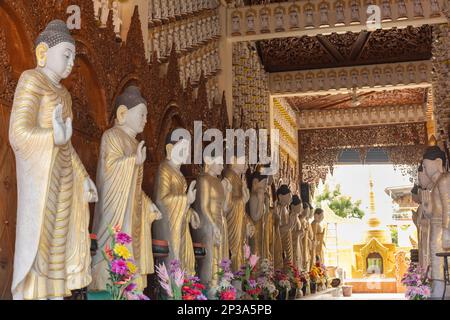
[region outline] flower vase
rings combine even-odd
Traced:
[[[289,291],[286,287],[286,289],[281,289],[277,297],[277,300],[288,300],[289,296]]]
[[[317,290],[317,284],[315,282],[311,282],[310,285],[310,290],[311,294],[315,294]]]
[[[303,293],[303,296],[306,296],[307,292],[307,284],[305,283],[303,283],[302,289],[301,289]]]
[[[295,300],[296,296],[296,288],[292,288],[288,293],[288,299],[291,300]]]

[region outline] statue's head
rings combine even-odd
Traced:
[[[147,121],[147,102],[142,96],[138,87],[134,86],[128,86],[121,95],[117,97],[115,102],[116,118],[116,123],[122,126],[125,126],[131,129],[137,134],[143,132]]]
[[[277,196],[278,200],[281,205],[285,206],[290,204],[292,200],[292,194],[290,188],[285,184],[284,184],[280,186],[277,191]]]
[[[232,156],[231,159],[231,163],[230,165],[233,170],[237,173],[240,174],[244,174],[246,171],[248,167],[246,162],[245,155],[241,155],[239,156]]]
[[[446,161],[447,161],[445,152],[441,150],[438,146],[431,146],[426,149],[424,154],[422,163],[423,171],[427,177],[431,179],[436,173],[440,172],[440,173],[444,172],[444,169],[446,165]]]
[[[52,20],[47,26],[43,32],[41,32],[35,42],[36,47],[35,51],[38,67],[49,70],[60,78],[63,79],[67,78],[70,74],[74,65],[76,53],[75,41],[65,23],[60,20]]]
[[[251,190],[252,192],[256,192],[260,191],[261,192],[265,192],[266,189],[268,184],[268,176],[261,174],[262,173],[258,170],[254,172],[251,177]]]
[[[324,217],[324,213],[323,209],[319,208],[316,208],[314,211],[314,221],[319,222],[323,221]]]
[[[429,185],[430,186],[432,182],[430,178],[426,175],[423,169],[423,164],[420,164],[420,165],[418,169],[418,176],[419,186],[424,189],[427,189]]]
[[[187,164],[189,162],[191,155],[191,146],[190,133],[185,129],[181,128],[177,128],[172,130],[167,134],[165,142],[166,155],[167,159],[171,161],[177,165]]]
[[[302,213],[303,209],[302,203],[300,198],[296,193],[294,196],[293,194],[291,205],[290,203],[291,213],[296,215],[298,216]]]
[[[215,151],[216,150],[213,150],[210,155],[205,155],[204,157],[205,167],[205,171],[214,176],[219,176],[222,172],[224,168],[224,165],[223,156],[217,155]]]

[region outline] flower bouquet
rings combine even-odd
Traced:
[[[278,295],[278,291],[275,285],[274,279],[274,275],[273,266],[269,259],[264,259],[260,262],[259,275],[257,281],[262,290],[261,293],[261,298],[265,300],[275,300],[277,295]]]
[[[287,272],[287,275],[291,284],[290,298],[296,298],[299,293],[303,287],[303,284],[300,273],[295,265],[291,262],[287,262],[286,268]]]
[[[289,278],[283,271],[279,270],[275,270],[275,284],[278,291],[279,291],[278,300],[287,300],[289,294],[288,294],[291,289],[291,281],[290,283]]]
[[[160,286],[162,287],[166,294],[166,299],[171,300],[208,300],[204,294],[205,286],[201,284],[199,278],[194,276],[190,277],[186,276],[184,271],[182,270],[178,260],[175,260],[170,263],[169,272],[164,263],[156,267],[156,272],[159,279]]]
[[[261,288],[258,286],[258,282],[256,281],[255,272],[255,268],[258,261],[259,257],[253,254],[251,254],[249,245],[244,245],[244,256],[245,260],[244,265],[241,266],[240,271],[236,273],[236,278],[241,281],[245,299],[252,300],[258,300],[258,297],[261,292]]]
[[[410,300],[425,300],[431,296],[431,289],[430,280],[428,277],[428,270],[425,272],[419,267],[417,263],[411,263],[406,273],[403,277],[401,281],[406,288],[405,296]]]
[[[218,280],[218,285],[215,291],[215,297],[219,300],[236,300],[236,288],[231,284],[234,278],[234,274],[231,270],[231,260],[225,258],[220,264],[218,274],[217,272]]]
[[[106,286],[113,300],[150,300],[143,293],[137,290],[137,286],[134,281],[137,275],[137,268],[129,250],[126,246],[131,244],[132,238],[127,234],[121,231],[119,226],[117,226],[108,229],[111,239],[110,245],[107,244],[102,252],[103,255],[108,264],[109,282]]]

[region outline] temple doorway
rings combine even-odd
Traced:
[[[378,253],[377,252],[373,252],[368,255],[367,260],[367,274],[382,274],[383,272],[383,260],[382,256]]]

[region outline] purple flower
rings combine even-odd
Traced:
[[[251,279],[248,281],[250,287],[252,288],[256,288],[257,286],[257,282],[255,280]]]
[[[227,259],[223,259],[225,260],[222,260],[220,264],[220,268],[224,270],[225,272],[230,270],[231,264],[231,260]]]
[[[206,296],[203,294],[201,294],[197,296],[196,300],[208,300]]]
[[[249,263],[252,269],[253,268],[256,266],[256,265],[259,259],[260,258],[256,255],[251,255],[249,258]]]
[[[170,274],[174,274],[176,271],[181,269],[181,266],[179,260],[172,260],[170,263],[170,265],[169,270]]]
[[[135,290],[137,288],[137,284],[133,283],[130,283],[125,289],[126,292],[131,292]]]
[[[234,276],[234,274],[230,271],[228,271],[224,273],[223,276],[223,280],[228,281],[229,281],[233,280]]]
[[[246,243],[244,246],[244,253],[245,259],[249,259],[251,254],[250,248]]]
[[[132,242],[132,238],[127,234],[123,232],[120,232],[116,234],[116,241],[117,243],[125,245],[130,243]]]
[[[113,260],[111,263],[111,271],[114,273],[121,275],[127,275],[128,273],[128,267],[125,260],[121,259],[117,259],[119,260]]]
[[[138,294],[139,301],[140,300],[147,300],[145,301],[150,300],[150,298],[143,294]]]

